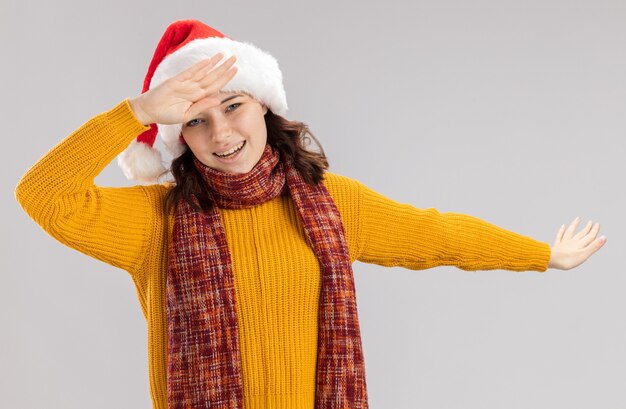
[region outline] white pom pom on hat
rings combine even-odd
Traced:
[[[287,109],[286,96],[280,71],[277,60],[268,53],[249,43],[232,40],[216,30],[197,20],[180,20],[169,25],[157,46],[144,81],[142,94],[202,60],[211,57],[221,51],[224,55],[223,62],[232,55],[237,55],[237,74],[220,90],[224,92],[245,92],[267,106],[275,114],[283,116]],[[163,164],[161,154],[154,146],[157,134],[161,136],[165,146],[175,159],[184,152],[184,145],[181,136],[181,124],[168,125],[160,124],[151,124],[151,128],[137,137],[118,157],[118,163],[128,179],[149,182],[156,182],[158,177],[167,170]]]

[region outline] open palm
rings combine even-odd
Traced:
[[[157,123],[162,124],[176,124],[186,122],[202,111],[213,106],[219,105],[220,101],[214,95],[229,81],[233,78],[237,70],[233,65],[237,59],[234,55],[216,68],[213,67],[222,59],[223,55],[219,53],[210,58],[200,61],[177,75],[168,79],[154,88],[132,99],[131,105],[138,119],[145,124]]]
[[[606,242],[606,237],[602,236],[596,239],[601,224],[590,221],[578,233],[574,234],[580,222],[580,218],[578,217],[568,226],[563,225],[558,231],[552,248],[550,261],[547,267],[566,270],[576,267],[584,262],[593,254],[601,248]]]

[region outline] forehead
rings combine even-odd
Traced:
[[[227,98],[236,95],[241,95],[245,98],[251,99],[255,99],[253,97],[246,92],[242,91],[230,92],[225,92],[221,91],[217,93],[217,97],[221,99]]]

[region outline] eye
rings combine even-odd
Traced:
[[[226,109],[227,112],[230,112],[238,108],[241,104],[242,103],[236,103],[229,105]]]
[[[199,124],[202,120],[198,118],[195,118],[186,123],[186,126],[189,127],[193,127]]]

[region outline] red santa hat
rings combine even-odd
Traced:
[[[142,94],[204,59],[209,58],[219,52],[224,53],[223,62],[232,55],[237,55],[237,74],[222,88],[222,92],[245,92],[265,105],[275,114],[283,116],[287,109],[286,95],[282,81],[282,75],[276,59],[268,53],[249,43],[232,40],[216,30],[197,20],[180,20],[169,25],[158,44],[144,81]],[[158,177],[166,171],[160,152],[154,146],[157,134],[161,137],[165,146],[175,159],[184,152],[184,143],[180,137],[182,128],[181,124],[166,125],[162,124],[152,124],[150,129],[138,136],[118,157],[118,163],[128,179],[149,182],[156,182]]]

